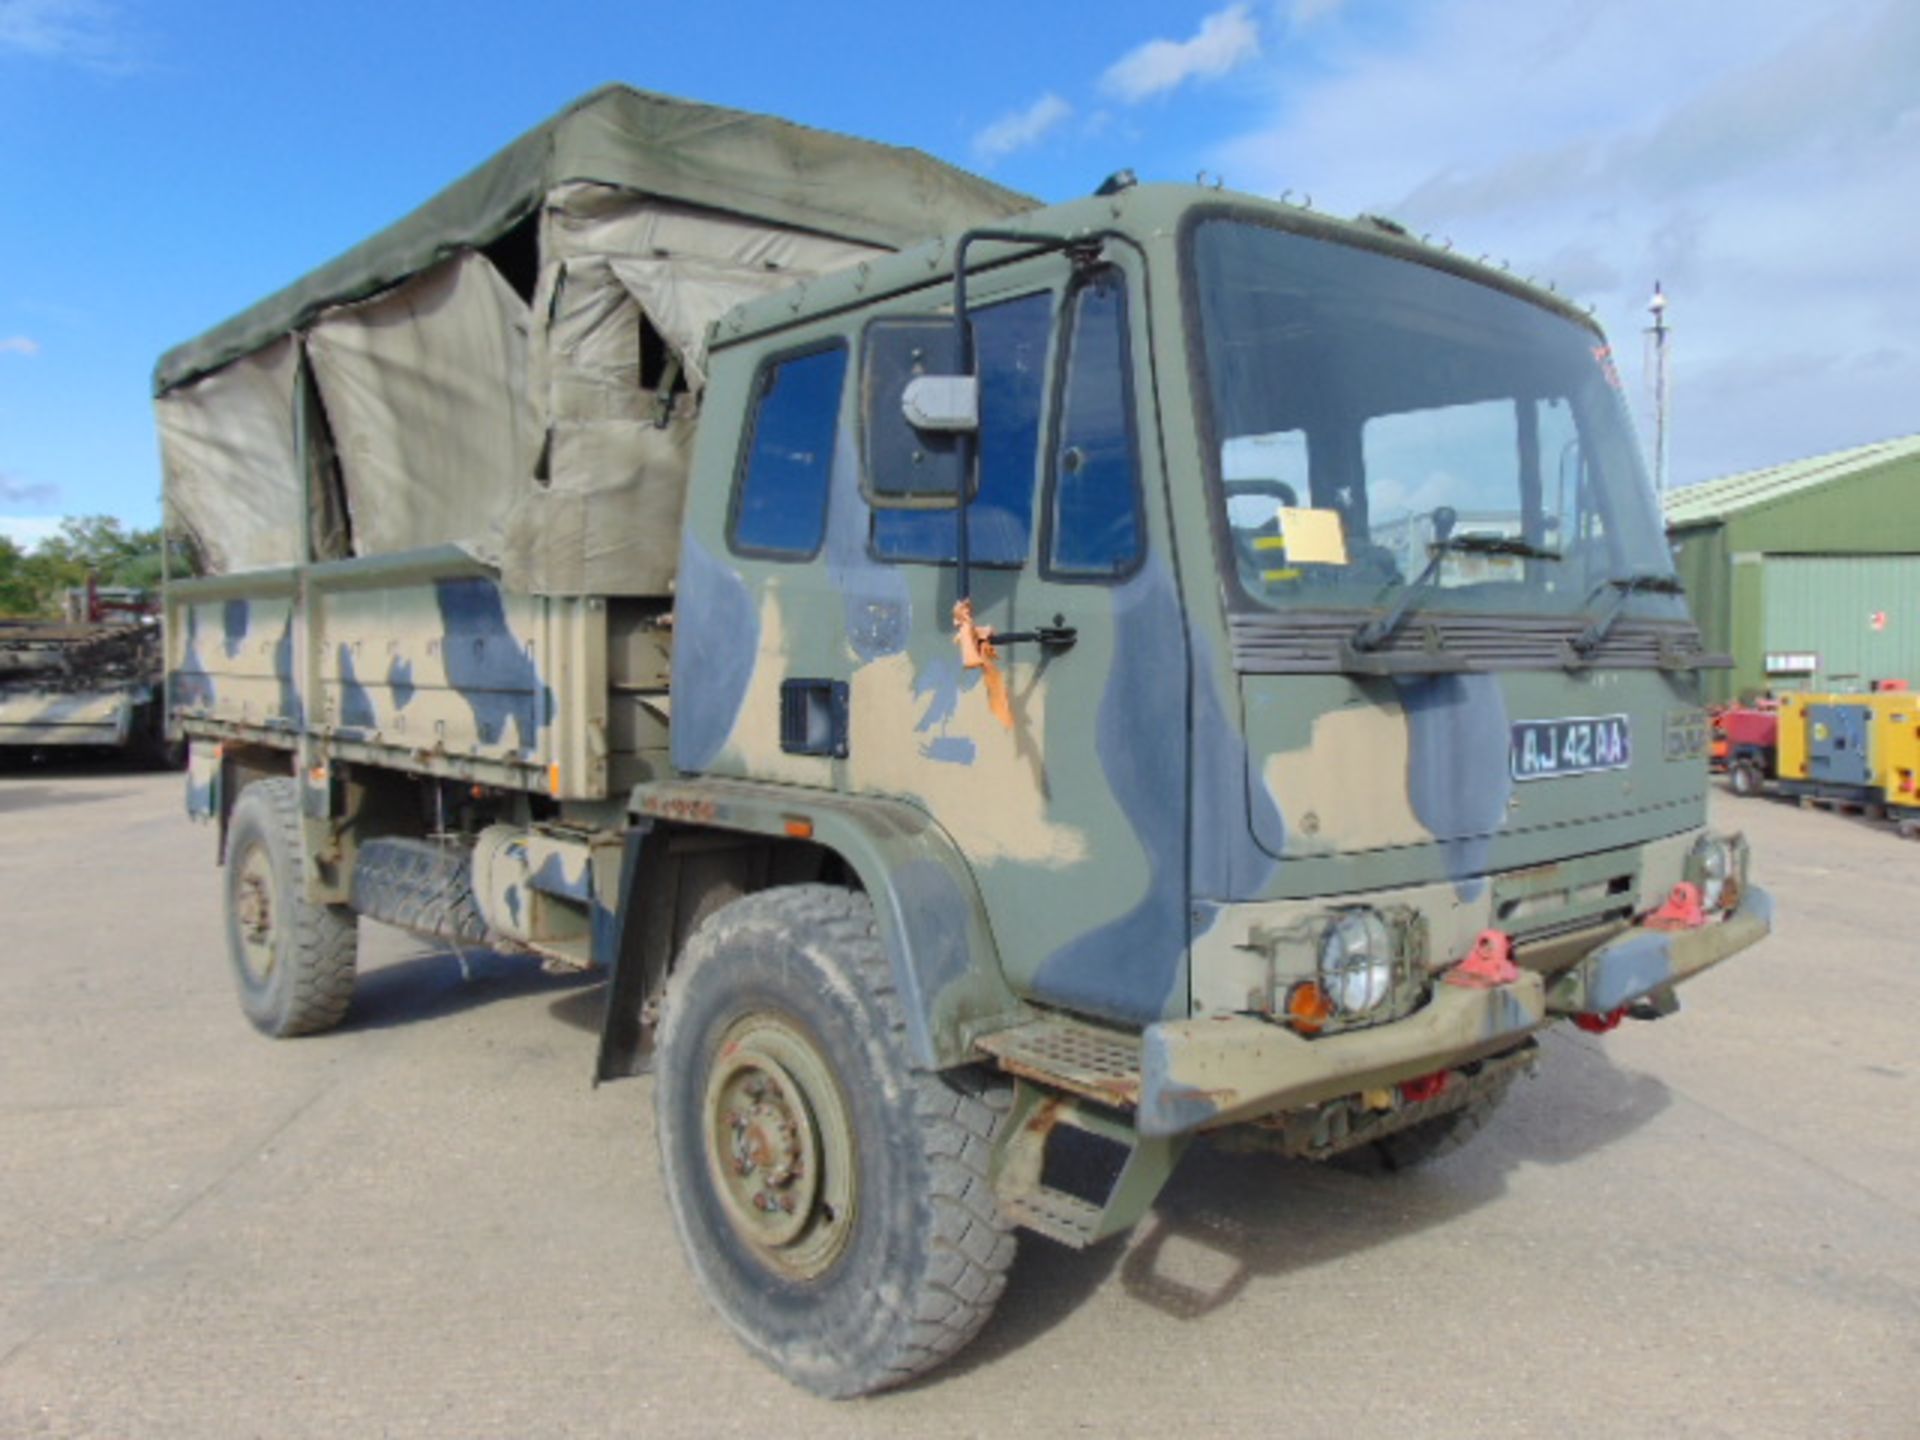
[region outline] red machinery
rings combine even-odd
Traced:
[[[1777,773],[1778,728],[1779,722],[1777,703],[1764,698],[1749,705],[1732,705],[1713,708],[1709,716],[1711,734],[1709,752],[1711,769],[1727,773],[1731,788],[1739,795],[1757,795]]]

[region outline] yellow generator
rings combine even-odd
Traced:
[[[1869,694],[1791,694],[1780,699],[1776,765],[1778,791],[1810,800],[1823,799],[1885,809],[1907,836],[1920,835],[1920,695],[1903,688],[1885,688]]]

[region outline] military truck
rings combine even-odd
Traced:
[[[137,587],[104,587],[93,580],[65,594],[61,619],[0,618],[0,761],[29,759],[36,754],[109,751],[164,764],[169,760],[162,695],[162,661],[157,595]]]
[[[1671,1014],[1676,985],[1764,936],[1771,916],[1741,838],[1706,830],[1702,647],[1678,589],[1602,334],[1563,298],[1414,239],[1399,226],[1198,187],[1129,185],[1046,208],[920,155],[616,87],[590,96],[362,246],[160,361],[155,380],[170,516],[218,573],[171,587],[167,602],[172,723],[190,740],[189,809],[218,822],[232,966],[247,1017],[276,1037],[327,1030],[350,1013],[360,918],[605,974],[598,1079],[650,1070],[661,1176],[692,1273],[748,1348],[805,1388],[842,1397],[898,1384],[954,1355],[993,1309],[1021,1228],[1080,1247],[1133,1227],[1196,1135],[1223,1135],[1314,1158],[1365,1145],[1406,1166],[1458,1145],[1534,1063],[1542,1030]]]

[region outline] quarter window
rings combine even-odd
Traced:
[[[749,442],[736,494],[731,541],[737,551],[793,558],[808,558],[818,551],[823,537],[828,492],[847,357],[845,345],[836,345],[776,361],[762,369],[756,389]]]

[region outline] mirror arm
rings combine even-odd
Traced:
[[[1086,242],[1055,235],[1006,229],[978,228],[965,231],[956,242],[954,257],[954,315],[956,350],[961,375],[975,376],[975,360],[971,327],[967,308],[966,257],[970,245],[981,241],[1032,246],[1036,254],[1071,248]],[[971,599],[970,527],[968,513],[973,486],[972,473],[977,454],[976,433],[958,430],[954,437],[959,458],[959,494],[956,498],[956,600],[966,601]]]

